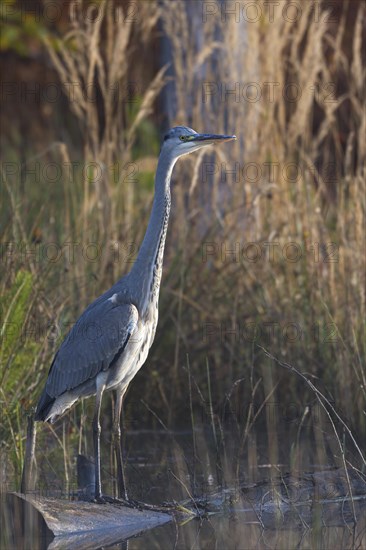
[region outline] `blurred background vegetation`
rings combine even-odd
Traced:
[[[300,12],[287,11],[291,2],[283,0],[271,20],[267,3],[257,0],[257,12],[241,12],[238,17],[222,16],[222,3],[211,3],[182,1],[21,2],[13,0],[1,4],[1,170],[0,193],[1,282],[0,315],[1,329],[0,378],[2,480],[19,479],[23,456],[26,412],[36,403],[58,343],[86,305],[129,270],[147,225],[153,194],[154,173],[162,134],[171,125],[188,125],[199,131],[237,134],[237,143],[181,160],[173,178],[173,211],[169,229],[160,302],[160,318],[156,339],[145,367],[137,375],[126,398],[124,423],[128,429],[159,426],[158,416],[168,428],[186,426],[194,411],[203,410],[217,435],[227,423],[236,427],[238,435],[233,444],[238,463],[253,447],[254,432],[248,439],[248,426],[266,429],[268,434],[290,428],[281,411],[295,411],[293,428],[316,438],[313,413],[317,401],[301,382],[264,355],[258,344],[303,372],[321,389],[358,437],[365,438],[365,189],[365,6],[362,1],[302,2]],[[81,451],[85,435],[79,420],[85,417],[85,404],[80,404],[53,433],[61,446],[78,439]],[[278,405],[276,419],[265,413],[268,401]],[[106,399],[104,423],[110,423],[110,402]],[[42,442],[46,446],[54,436],[48,431]]]

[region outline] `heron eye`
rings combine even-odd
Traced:
[[[181,135],[180,138],[181,141],[185,141],[186,140],[186,136],[185,135]]]

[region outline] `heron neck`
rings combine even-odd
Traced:
[[[143,315],[151,303],[158,298],[162,271],[163,257],[171,204],[170,182],[173,169],[176,159],[172,160],[162,153],[159,158],[155,179],[155,192],[152,209],[147,229],[135,263],[129,275],[131,283],[133,297],[140,312]]]

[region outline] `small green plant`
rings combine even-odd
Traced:
[[[24,413],[31,406],[37,379],[35,375],[36,360],[43,345],[34,339],[32,331],[28,331],[30,313],[34,297],[34,277],[29,271],[21,270],[16,274],[13,284],[0,298],[0,340],[1,344],[0,353],[0,393],[1,415],[0,433],[1,445],[9,448],[13,459],[12,463],[15,469],[16,480],[18,484],[23,460],[23,446],[25,430]]]

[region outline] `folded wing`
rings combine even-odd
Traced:
[[[62,394],[79,386],[89,380],[96,377],[100,371],[104,371],[111,367],[124,351],[132,334],[136,331],[138,320],[138,312],[136,307],[129,303],[121,303],[116,299],[111,299],[96,302],[95,307],[89,307],[82,315],[70,331],[57,352],[52,363],[44,391],[39,401],[36,413],[36,419],[43,420],[53,401]]]

